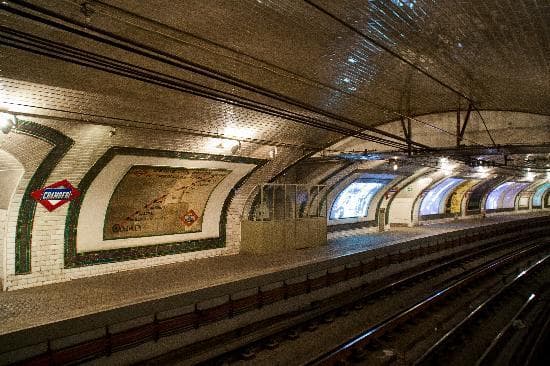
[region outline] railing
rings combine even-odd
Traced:
[[[323,199],[324,195],[325,185],[289,184],[266,183],[259,186],[259,201],[254,210],[253,220],[259,221],[270,220],[288,220],[313,217],[326,217],[327,213],[326,201]]]

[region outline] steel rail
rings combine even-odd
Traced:
[[[547,255],[519,273],[511,282],[502,287],[494,294],[479,305],[464,319],[444,335],[415,361],[413,365],[416,366],[429,361],[429,358],[442,347],[444,346],[449,339],[463,329],[463,327],[475,317],[479,315],[481,311],[485,309],[498,298],[507,290],[518,283],[518,281],[522,279],[529,274],[535,269],[544,264],[550,257],[550,255]]]
[[[476,362],[476,366],[480,366],[487,362],[489,358],[494,356],[498,350],[505,338],[509,332],[513,328],[514,322],[522,316],[525,311],[530,309],[530,305],[534,302],[533,301],[539,297],[534,293],[532,293],[523,304],[521,307],[495,337],[490,344]]]
[[[309,362],[307,365],[333,365],[352,355],[355,349],[362,348],[374,340],[403,323],[422,311],[442,300],[456,291],[462,288],[472,281],[481,277],[481,276],[533,251],[542,245],[536,244],[529,247],[510,254],[482,266],[478,269],[449,285],[433,293],[410,307],[391,316],[371,327],[360,335],[352,338],[334,349]]]
[[[542,327],[541,327],[537,337],[529,353],[523,362],[523,366],[530,366],[534,360],[536,356],[535,354],[539,347],[543,347],[546,345],[543,343],[546,336],[547,338],[550,333],[550,318],[549,316]]]
[[[298,327],[308,323],[315,319],[324,317],[329,315],[336,310],[345,308],[359,302],[382,296],[387,293],[390,293],[401,287],[417,282],[428,276],[433,276],[449,267],[453,267],[463,262],[468,261],[492,252],[498,252],[502,247],[514,245],[521,241],[525,242],[525,238],[513,239],[504,243],[499,238],[478,248],[473,252],[469,249],[448,255],[441,258],[423,263],[380,280],[381,284],[375,284],[374,288],[366,293],[362,293],[357,291],[350,292],[349,296],[344,296],[345,300],[338,302],[342,295],[336,295],[335,301],[330,301],[331,306],[326,306],[324,310],[314,309],[317,315],[298,322],[291,327],[293,328]],[[474,268],[452,277],[443,282],[452,281],[474,271],[477,268]],[[199,364],[205,366],[210,364],[211,360],[225,359],[227,356],[220,355]],[[507,253],[496,258],[495,260],[502,259],[511,253]],[[237,348],[224,354],[231,354],[237,351]],[[531,239],[526,242],[528,243],[536,241],[538,239]],[[261,342],[261,340],[257,340],[250,343],[256,343]],[[435,265],[431,265],[435,261],[440,261]],[[422,269],[421,271],[417,272],[418,269]]]

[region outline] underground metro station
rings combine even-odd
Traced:
[[[423,0],[191,0],[187,1],[69,0],[6,0],[0,4],[0,365],[443,365],[550,365],[550,30],[550,2],[546,0],[495,1]]]

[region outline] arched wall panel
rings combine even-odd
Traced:
[[[401,180],[393,185],[388,192],[388,198],[380,201],[380,208],[385,208],[385,226],[389,227],[391,223],[390,220],[390,214],[392,209],[392,205],[401,192],[411,185],[411,183],[420,178],[427,175],[430,171],[430,168],[423,167],[415,171],[409,176]]]
[[[431,187],[422,199],[420,206],[420,215],[421,219],[433,218],[437,216],[445,213],[445,204],[449,196],[454,190],[458,186],[464,182],[464,179],[455,177],[449,177],[451,178],[446,178]]]
[[[297,160],[304,154],[303,150],[286,147],[279,147],[277,155],[267,161],[268,156],[265,150],[250,142],[241,142],[241,150],[238,157],[266,160],[264,164],[252,173],[234,193],[227,208],[226,247],[189,253],[176,253],[152,258],[145,258],[142,252],[134,251],[132,256],[126,256],[129,260],[107,263],[98,257],[98,265],[75,268],[64,267],[65,249],[65,240],[70,233],[65,231],[70,203],[50,212],[38,205],[33,215],[32,246],[27,246],[32,269],[30,273],[16,275],[17,259],[13,254],[6,258],[6,267],[7,275],[4,282],[4,288],[10,290],[18,289],[98,275],[208,257],[238,253],[240,246],[241,224],[246,200],[257,185],[269,181],[272,177]],[[36,117],[24,117],[30,122],[36,123],[41,130],[54,129],[74,140],[74,144],[56,165],[48,159],[50,172],[45,182],[40,184],[39,188],[66,179],[76,188],[81,184],[84,177],[102,156],[112,147],[121,146],[131,149],[160,150],[177,153],[190,152],[201,154],[231,155],[218,147],[220,139],[183,133],[159,131],[154,136],[145,134],[140,130],[129,127],[119,127],[114,135],[110,133],[113,127],[95,125],[72,120],[58,120]],[[28,185],[45,159],[52,150],[53,146],[45,140],[33,137],[26,134],[10,132],[8,140],[2,142],[2,149],[8,151],[23,164],[25,171],[12,201],[13,206],[8,215],[8,248],[12,253],[16,253],[16,236],[22,201],[27,194]]]
[[[329,209],[328,216],[329,231],[341,230],[351,228],[359,225],[375,225],[378,213],[378,207],[386,191],[396,183],[403,179],[403,177],[392,174],[361,170],[362,171],[352,173],[332,187],[329,191],[327,201]]]
[[[389,212],[388,220],[390,224],[411,226],[415,220],[415,215],[413,208],[421,192],[423,191],[435,182],[445,177],[440,171],[432,172],[428,171],[419,176],[415,176],[414,180],[410,181],[403,187],[399,191],[393,198],[389,204],[388,208]]]
[[[459,215],[464,214],[464,201],[467,195],[471,190],[471,189],[481,182],[475,179],[471,179],[473,180],[468,180],[457,186],[455,190],[451,193],[447,201],[448,213],[453,215],[457,214]]]
[[[329,217],[330,221],[340,221],[340,219],[350,219],[364,217],[369,217],[369,211],[371,211],[371,206],[376,204],[373,199],[377,193],[394,180],[395,176],[391,175],[371,174],[366,174],[361,177],[356,179],[339,192],[334,202],[331,207]]]
[[[535,208],[542,208],[544,195],[550,190],[550,182],[546,182],[541,185],[537,187],[534,194],[533,193],[532,202],[532,207]]]
[[[528,183],[516,183],[509,189],[504,193],[502,200],[502,208],[505,209],[515,209],[516,207],[516,200],[521,191],[522,191],[527,188],[530,184]]]
[[[502,198],[504,194],[509,188],[513,186],[514,182],[505,182],[500,184],[492,190],[490,192],[487,197],[485,204],[485,210],[496,210],[502,207]]]
[[[501,177],[494,177],[489,179],[482,182],[473,188],[471,194],[467,197],[466,210],[466,215],[476,214],[480,212],[482,207],[485,207],[485,204],[484,204],[488,194],[492,191],[492,189],[502,182],[503,178]]]
[[[24,172],[24,167],[13,155],[6,151],[0,149],[0,236],[0,290],[2,290],[4,286],[4,279],[6,278],[7,270],[6,259],[7,261],[8,232],[7,227],[10,208],[12,201]]]
[[[516,198],[520,192],[528,187],[530,183],[520,182],[516,182],[512,181],[502,183],[492,190],[489,194],[486,201],[485,208],[487,211],[491,211],[514,210],[516,207]]]

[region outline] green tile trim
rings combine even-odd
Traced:
[[[74,143],[72,139],[52,128],[33,122],[18,119],[16,133],[24,134],[30,136],[40,139],[54,146],[43,160],[34,173],[28,184],[22,199],[18,215],[15,242],[15,275],[31,273],[31,253],[32,231],[37,202],[30,195],[32,191],[42,188],[45,184],[52,171]]]
[[[266,160],[243,157],[159,150],[124,147],[112,147],[100,158],[84,176],[77,187],[81,193],[80,198],[70,202],[65,226],[64,267],[71,268],[153,257],[196,251],[225,247],[227,214],[228,209],[237,189],[243,185],[247,178],[268,161]],[[76,241],[78,222],[81,207],[85,194],[96,177],[113,158],[118,155],[127,155],[174,158],[196,160],[212,160],[238,163],[253,164],[257,165],[234,186],[231,190],[223,205],[220,220],[219,237],[153,245],[78,253]]]

